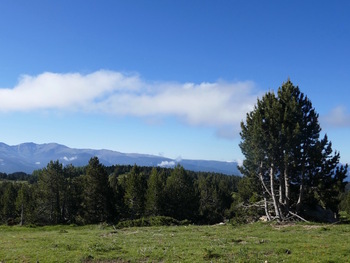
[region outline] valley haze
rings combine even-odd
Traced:
[[[160,156],[134,153],[123,153],[104,149],[100,150],[90,149],[80,149],[70,148],[64,145],[53,143],[42,144],[30,143],[24,143],[11,146],[4,143],[0,143],[0,172],[6,173],[23,172],[30,174],[35,170],[45,168],[50,161],[58,161],[64,165],[72,164],[77,167],[87,165],[89,160],[94,156],[98,157],[101,163],[107,166],[118,165],[132,165],[158,167],[173,167],[178,163],[188,170],[206,172],[214,172],[229,175],[240,175],[237,166],[237,162],[230,162],[203,160],[173,159]]]

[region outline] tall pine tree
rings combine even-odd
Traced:
[[[198,198],[196,195],[194,187],[193,178],[191,178],[183,167],[178,165],[172,170],[171,175],[167,179],[165,189],[166,206],[166,210],[165,215],[172,217],[179,220],[185,220],[183,219],[193,220],[197,216],[198,208]]]
[[[86,223],[98,223],[113,220],[115,210],[113,204],[113,194],[112,189],[109,184],[108,175],[105,168],[99,161],[98,157],[94,157],[90,159],[90,160],[86,170],[83,193],[83,205],[82,203],[83,211],[83,218]]]
[[[164,172],[159,172],[158,173],[157,168],[153,168],[151,172],[150,176],[148,180],[146,196],[146,214],[152,216],[162,215],[164,210],[165,203],[164,196],[164,190],[166,183],[166,177]]]
[[[146,195],[147,185],[147,181],[145,175],[142,173],[137,165],[134,165],[131,171],[126,175],[125,182],[125,189],[124,202],[128,209],[129,215],[132,219],[139,218],[143,216],[145,212]]]
[[[62,164],[58,160],[54,162],[52,160],[41,172],[39,176],[38,183],[38,203],[37,212],[39,216],[42,220],[52,224],[55,224],[64,222],[64,211],[63,206],[66,187],[63,169]]]
[[[298,216],[308,214],[306,210],[312,207],[321,206],[325,209],[331,209],[336,212],[339,201],[336,196],[344,187],[344,179],[346,175],[347,167],[339,166],[340,153],[333,154],[331,144],[326,136],[320,140],[320,126],[318,122],[318,115],[312,105],[311,101],[289,80],[278,89],[277,96],[273,93],[269,92],[259,100],[253,111],[247,114],[246,122],[242,122],[241,141],[240,146],[245,158],[241,171],[244,175],[260,183],[261,198],[265,204],[265,212],[268,219],[286,220],[291,216]]]

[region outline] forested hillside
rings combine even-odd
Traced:
[[[84,167],[64,166],[58,161],[51,161],[46,168],[36,171],[31,175],[23,173],[5,174],[0,174],[0,224],[36,224],[40,225],[55,224],[87,224],[104,222],[115,223],[147,217],[162,216],[171,217],[179,221],[184,220],[197,224],[213,224],[229,219],[239,222],[255,221],[265,212],[259,204],[259,196],[248,182],[249,178],[237,176],[229,176],[221,174],[188,171],[180,166],[173,168],[147,167],[126,165],[104,166],[100,164],[97,157],[90,159],[89,165]],[[340,204],[335,211],[341,210],[350,214],[350,194],[348,185],[345,192],[335,196]]]
[[[156,167],[144,167],[125,165],[119,165],[106,167],[100,163],[98,157],[90,158],[89,164],[84,167],[64,166],[58,161],[51,161],[46,168],[34,171],[33,175],[27,175],[22,173],[9,175],[3,174],[0,184],[0,219],[2,223],[15,224],[72,224],[87,224],[103,222],[111,222],[115,223],[123,220],[154,216],[167,216],[179,220],[188,220],[194,223],[206,224],[219,222],[231,217],[231,206],[233,202],[233,193],[237,191],[237,187],[240,177],[220,174],[188,171],[179,165],[172,169]]]

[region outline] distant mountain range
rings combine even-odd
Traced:
[[[106,150],[80,149],[76,149],[55,143],[41,144],[29,143],[25,143],[13,146],[10,146],[4,143],[0,143],[0,172],[8,173],[23,172],[31,174],[34,170],[46,167],[51,160],[55,161],[57,160],[64,165],[71,164],[78,167],[87,165],[90,158],[96,156],[99,158],[100,162],[107,166],[116,165],[129,165],[150,166],[173,167],[178,163],[188,170],[208,172],[215,172],[230,175],[239,175],[236,162],[209,161],[205,160],[175,160],[168,158],[159,156],[143,154],[133,154],[121,153],[116,151]]]

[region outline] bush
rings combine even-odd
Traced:
[[[185,220],[180,221],[171,217],[161,216],[156,216],[154,217],[143,218],[132,220],[127,220],[119,222],[116,227],[118,228],[135,227],[158,226],[164,226],[185,225],[189,225],[191,221]]]
[[[8,226],[12,226],[16,225],[16,223],[14,219],[12,218],[8,218],[7,220],[7,224]]]

